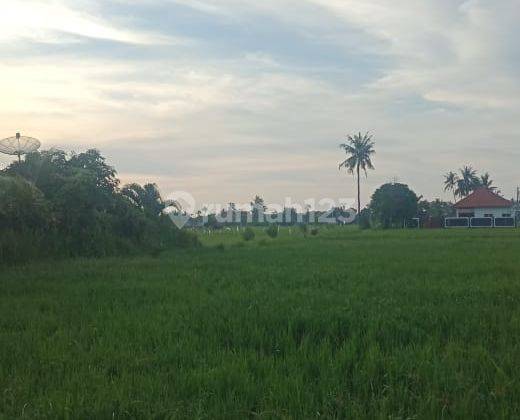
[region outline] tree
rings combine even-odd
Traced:
[[[169,200],[165,201],[163,200],[156,184],[150,183],[141,186],[135,183],[124,185],[121,190],[121,194],[128,198],[132,203],[143,210],[147,215],[154,216],[159,216],[166,208],[171,207],[178,211],[182,210],[180,206],[175,200]]]
[[[457,181],[457,187],[455,191],[456,195],[460,197],[464,197],[468,195],[477,188],[481,185],[480,180],[475,169],[471,166],[465,166],[460,169],[460,176]]]
[[[489,173],[487,172],[479,176],[476,170],[471,166],[465,166],[459,170],[460,175],[458,175],[452,171],[448,172],[444,177],[444,190],[453,192],[455,201],[457,197],[463,198],[478,188],[484,187],[499,193],[498,188],[494,186]]]
[[[267,208],[265,205],[264,199],[262,198],[258,195],[256,195],[253,201],[251,204],[252,207],[261,208],[264,212]]]
[[[425,200],[419,202],[419,212],[424,216],[435,218],[441,218],[450,217],[455,215],[455,209],[452,203],[446,202],[439,199],[435,199],[434,201],[429,202]]]
[[[0,175],[0,229],[11,229],[17,231],[23,231],[27,229],[41,229],[45,228],[50,224],[51,216],[48,203],[44,198],[43,194],[31,183],[21,177],[15,177]]]
[[[362,169],[367,177],[367,169],[375,170],[370,157],[375,153],[374,146],[375,144],[372,140],[372,135],[359,133],[352,136],[348,134],[347,143],[340,144],[340,148],[343,149],[348,157],[344,161],[339,164],[339,169],[345,168],[351,174],[356,174],[357,184],[357,204],[358,216],[361,210],[360,195],[360,172]]]
[[[359,224],[359,228],[363,230],[372,228],[371,227],[372,221],[372,213],[370,208],[369,207],[365,207],[358,216]]]
[[[234,223],[238,222],[237,221],[237,210],[236,203],[232,202],[229,202],[228,205],[228,215],[230,215],[229,220],[229,222]]]
[[[154,216],[159,216],[163,211],[166,207],[166,205],[162,198],[160,193],[156,184],[152,183],[147,183],[143,187],[145,194],[143,198],[143,204],[145,211]]]
[[[371,199],[370,208],[374,218],[383,228],[398,227],[402,227],[407,220],[417,216],[418,210],[418,204],[419,198],[407,185],[398,183],[389,183],[383,185],[375,191]]]
[[[253,222],[255,222],[260,223],[264,221],[263,218],[264,213],[267,209],[267,208],[263,199],[258,195],[256,195],[254,199],[250,204],[251,204]]]
[[[59,189],[62,183],[72,172],[65,153],[60,150],[53,149],[48,151],[34,152],[27,154],[24,160],[20,162],[15,162],[2,171],[5,175],[20,176],[32,183],[50,200]]]
[[[454,197],[454,201],[456,201],[456,189],[457,187],[458,177],[456,173],[452,171],[450,171],[443,177],[445,178],[444,185],[444,191],[450,191],[452,192]]]
[[[298,221],[298,214],[296,209],[292,207],[284,207],[283,212],[283,220],[284,224],[289,225],[293,225],[297,223]]]
[[[480,180],[480,185],[493,191],[497,191],[497,187],[493,186],[493,179],[492,181],[490,175],[487,171],[485,174],[481,175]]]
[[[7,258],[15,260],[20,249],[24,250],[23,255],[42,256],[58,255],[63,256],[85,255],[98,256],[140,250],[159,249],[167,246],[196,244],[189,233],[179,231],[163,210],[172,204],[162,199],[155,184],[148,184],[143,187],[137,184],[130,184],[120,190],[115,169],[108,165],[102,155],[96,149],[70,156],[58,150],[29,153],[24,161],[13,163],[0,172],[0,260]]]
[[[119,181],[116,177],[116,172],[114,168],[106,163],[106,159],[102,156],[98,150],[90,149],[85,152],[78,154],[73,154],[68,162],[71,167],[78,168],[91,172],[94,176],[97,188],[101,188],[108,192],[114,192],[119,185]]]
[[[121,194],[125,197],[135,206],[141,209],[143,208],[143,199],[145,192],[141,185],[136,183],[132,183],[124,186],[121,190]]]

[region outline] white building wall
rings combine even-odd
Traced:
[[[485,217],[485,215],[491,214],[495,217],[503,217],[504,214],[508,214],[512,217],[514,217],[514,212],[512,207],[510,208],[484,208],[472,209],[462,210],[464,209],[457,210],[457,216],[461,213],[465,213],[474,212],[475,217]]]

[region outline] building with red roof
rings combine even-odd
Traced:
[[[483,187],[477,189],[469,195],[456,203],[454,206],[457,212],[457,217],[478,217],[476,218],[489,217],[495,218],[502,217],[514,217],[514,207],[513,202],[502,197],[498,194],[487,188]]]

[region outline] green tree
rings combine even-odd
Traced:
[[[480,185],[493,191],[495,191],[498,189],[494,186],[493,185],[493,181],[491,178],[490,174],[487,172],[480,176]]]
[[[367,169],[375,169],[372,163],[371,158],[375,152],[374,148],[375,144],[372,140],[372,135],[358,133],[353,136],[348,135],[346,143],[340,144],[340,148],[343,149],[348,157],[344,161],[339,164],[339,169],[345,168],[351,174],[356,174],[357,186],[357,214],[359,215],[361,211],[360,194],[360,172],[362,169],[367,177]]]
[[[459,175],[452,171],[451,171],[444,175],[444,191],[452,191],[455,201],[457,197],[462,198],[468,195],[472,192],[481,187],[487,188],[498,193],[498,188],[494,186],[489,173],[487,172],[479,176],[476,170],[471,166],[465,166],[459,170]]]
[[[270,237],[274,239],[275,238],[278,236],[279,230],[278,226],[275,224],[270,224],[265,230],[266,234]]]
[[[365,207],[361,212],[359,215],[359,227],[364,230],[366,229],[370,229],[372,225],[372,213],[370,208],[369,207]]]
[[[264,199],[262,198],[258,195],[257,194],[251,203],[250,202],[251,206],[252,216],[253,222],[259,223],[263,222],[263,215],[267,209],[265,205]]]
[[[141,185],[136,183],[131,183],[123,186],[121,190],[121,194],[131,202],[135,206],[139,208],[143,209],[144,205],[143,204],[143,198],[146,193]]]
[[[406,220],[416,217],[418,213],[418,204],[419,198],[407,185],[399,183],[389,183],[383,185],[375,191],[371,199],[370,208],[374,218],[383,228],[398,227],[403,227]]]
[[[36,188],[33,184],[21,177],[16,177],[0,175],[0,229],[11,229],[17,231],[23,231],[29,229],[45,229],[51,222],[51,214],[49,204],[45,199],[41,191]]]
[[[177,244],[194,245],[193,236],[184,231],[179,231],[163,210],[173,203],[163,200],[155,184],[148,184],[142,187],[137,184],[131,184],[120,191],[115,169],[106,163],[105,159],[98,151],[94,150],[68,156],[64,151],[52,150],[30,153],[23,161],[15,162],[0,172],[0,260],[5,258],[16,259],[20,249],[31,249],[31,256],[58,255],[62,256],[85,255],[98,256],[139,250],[158,249]]]
[[[142,198],[143,202],[143,206],[146,214],[147,213],[153,216],[159,216],[163,212],[166,207],[166,204],[163,200],[156,184],[152,183],[148,183],[143,186],[144,194]]]
[[[96,187],[110,193],[114,192],[117,188],[119,184],[119,181],[116,176],[116,172],[114,168],[106,163],[106,159],[102,156],[98,150],[94,149],[88,149],[86,152],[72,155],[69,161],[69,165],[73,168],[78,168],[91,173],[95,181]]]
[[[460,175],[457,180],[457,187],[455,191],[456,195],[460,197],[464,197],[468,195],[473,191],[480,186],[480,179],[477,174],[476,170],[471,166],[465,166],[460,169]]]
[[[458,177],[456,173],[452,171],[451,171],[444,175],[444,191],[450,191],[452,192],[454,197],[454,201],[456,201],[456,191],[457,187]]]
[[[63,182],[72,172],[65,152],[60,150],[53,149],[48,151],[34,152],[26,155],[25,159],[20,162],[15,162],[2,171],[5,175],[20,176],[32,183],[41,191],[48,200],[52,200],[52,197],[56,194]]]
[[[149,183],[142,186],[136,183],[132,183],[124,186],[121,190],[121,194],[127,198],[136,206],[140,208],[148,215],[152,217],[156,217],[163,213],[164,210],[169,207],[173,208],[177,211],[181,211],[181,206],[174,200],[163,200],[157,185],[153,183]]]
[[[434,199],[436,200],[430,202],[426,200],[421,200],[418,205],[418,211],[420,215],[424,218],[428,218],[439,219],[443,220],[446,217],[450,217],[455,215],[455,210],[453,204],[448,202],[443,201],[439,199]]]

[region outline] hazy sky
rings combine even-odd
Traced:
[[[355,197],[355,186],[352,177],[336,169],[343,156],[337,145],[351,132],[371,130],[377,142],[376,168],[363,183],[363,202],[382,183],[397,178],[428,198],[450,197],[442,192],[442,173],[468,163],[488,172],[509,199],[520,182],[520,0],[117,0],[0,0],[0,137],[9,137],[17,131],[42,139],[44,148],[56,147],[79,151],[92,147],[99,148],[117,168],[123,181],[157,182],[165,195],[177,189],[192,192],[198,201],[245,202],[257,193],[274,202],[290,195],[295,201],[313,197]],[[10,161],[2,156],[0,166]]]

